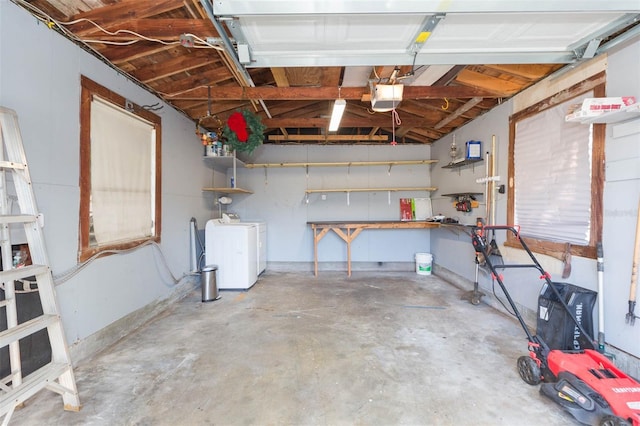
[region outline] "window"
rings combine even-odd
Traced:
[[[83,76],[81,82],[82,87],[81,102],[80,169],[80,208],[79,257],[81,261],[106,250],[127,249],[148,241],[159,241],[161,218],[160,204],[161,152],[161,122],[160,117],[134,104]]]
[[[564,118],[570,105],[582,102],[583,98],[604,96],[605,73],[601,73],[581,83],[513,115],[510,119],[508,224],[518,225],[530,248],[537,252],[558,257],[566,250],[566,243],[571,244],[571,253],[578,256],[596,258],[595,246],[602,236],[602,197],[604,181],[604,125],[589,125],[565,122]],[[507,245],[519,247],[510,233],[507,239]]]

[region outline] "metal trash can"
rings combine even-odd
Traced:
[[[202,302],[216,301],[220,297],[218,292],[217,283],[217,265],[207,265],[202,269],[201,274],[201,280]]]

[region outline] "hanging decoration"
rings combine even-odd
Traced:
[[[219,156],[228,155],[222,140],[221,141],[222,121],[216,116],[209,115],[201,118],[196,122],[195,131],[196,135],[198,136],[204,148],[204,156]],[[215,131],[207,129],[213,128],[217,129]]]
[[[259,116],[246,109],[232,113],[224,126],[222,134],[230,148],[235,151],[252,153],[254,149],[263,142],[265,126],[263,125]]]
[[[198,119],[195,125],[195,134],[199,137],[204,148],[204,156],[218,156],[229,155],[229,151],[221,139],[222,137],[222,126],[223,124],[219,117],[211,114],[211,104],[210,87],[208,87],[208,102],[207,115]],[[216,131],[210,130],[210,129],[215,127]]]

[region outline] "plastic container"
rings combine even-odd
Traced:
[[[433,258],[430,253],[416,253],[415,257],[416,265],[416,273],[419,275],[431,275],[432,271],[432,262]]]
[[[201,278],[202,302],[207,302],[216,300],[220,297],[217,286],[217,273],[218,267],[215,265],[206,265],[202,270],[201,274]]]

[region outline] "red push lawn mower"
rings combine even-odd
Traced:
[[[529,355],[520,357],[517,362],[518,371],[522,379],[531,386],[541,384],[540,392],[560,405],[581,423],[600,426],[640,426],[640,383],[617,368],[609,358],[604,355],[604,341],[598,346],[587,329],[592,329],[592,309],[597,293],[564,283],[554,283],[527,246],[515,226],[489,226],[473,227],[472,242],[476,252],[482,254],[494,280],[499,284],[513,312],[527,335]],[[502,275],[496,270],[509,268],[534,268],[545,282],[539,299],[537,331],[535,336],[529,330],[504,284]],[[491,248],[484,237],[487,230],[504,230],[512,233],[532,260],[532,264],[493,264],[491,257]]]

